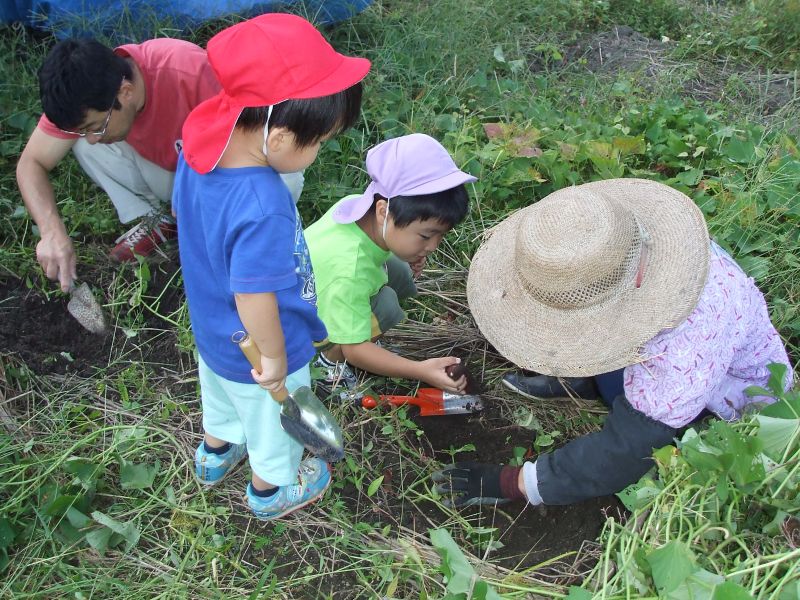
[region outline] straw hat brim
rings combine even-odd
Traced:
[[[590,183],[592,193],[612,198],[634,213],[651,237],[642,283],[638,289],[632,283],[619,294],[593,306],[567,309],[553,307],[539,302],[525,290],[515,270],[514,256],[516,235],[525,216],[537,209],[535,204],[518,211],[495,227],[473,258],[468,277],[467,294],[470,309],[481,332],[500,354],[520,367],[545,374],[568,377],[589,376],[616,370],[640,361],[642,346],[661,331],[678,326],[694,309],[705,285],[709,260],[709,238],[703,214],[690,198],[668,186],[647,180],[618,179]],[[570,193],[568,188],[550,195],[546,200],[555,201],[560,193]]]

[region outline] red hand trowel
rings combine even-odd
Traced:
[[[410,404],[420,407],[420,416],[442,416],[460,414],[472,414],[482,411],[484,407],[479,395],[462,395],[452,394],[436,388],[420,388],[416,396],[381,395],[376,398],[371,396],[366,396],[356,401],[362,408],[374,408],[380,405],[389,404],[396,406]]]

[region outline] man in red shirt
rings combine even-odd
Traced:
[[[39,74],[40,92],[44,113],[21,154],[17,167],[17,182],[26,207],[39,228],[41,239],[36,246],[37,258],[48,278],[59,281],[62,289],[68,292],[76,275],[76,258],[74,248],[58,211],[55,193],[48,174],[72,150],[83,169],[109,196],[122,223],[136,222],[134,226],[119,238],[110,254],[113,259],[121,262],[152,254],[161,244],[177,237],[169,206],[184,120],[193,108],[219,91],[220,87],[202,48],[182,40],[163,38],[118,47],[113,50],[92,39],[67,39],[56,44],[45,59]],[[296,200],[302,185],[302,174],[297,174],[287,183]]]

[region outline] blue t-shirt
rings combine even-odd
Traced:
[[[198,174],[188,166],[181,155],[179,159],[173,192],[173,205],[177,214],[180,257],[191,323],[199,353],[208,366],[221,377],[241,383],[253,383],[249,363],[230,336],[244,328],[235,306],[234,293],[275,293],[283,332],[289,374],[307,364],[314,355],[313,342],[326,338],[326,330],[316,311],[316,293],[313,274],[299,214],[288,190],[277,173],[269,167],[217,168],[205,175]]]

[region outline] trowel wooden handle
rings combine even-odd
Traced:
[[[289,396],[288,389],[284,386],[279,391],[275,392],[269,392],[272,397],[275,401],[279,403],[283,403]]]
[[[242,352],[248,360],[255,371],[261,374],[261,353],[256,344],[248,334],[237,342]],[[287,389],[284,387],[277,392],[269,392],[273,399],[278,403],[282,403],[288,398],[289,394]]]
[[[241,350],[250,363],[252,367],[256,372],[261,373],[261,352],[255,343],[249,335],[245,335],[242,339],[237,342]]]

